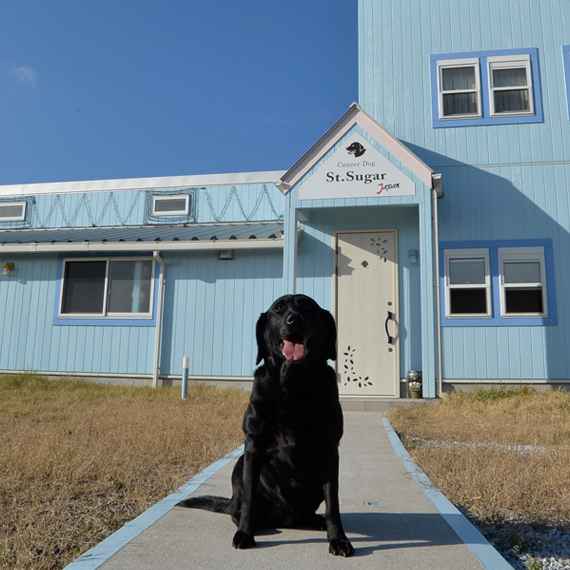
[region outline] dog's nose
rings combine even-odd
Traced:
[[[290,325],[302,323],[304,319],[303,319],[302,315],[301,315],[297,313],[290,313],[286,318],[285,320],[286,324]]]

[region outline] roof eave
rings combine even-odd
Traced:
[[[141,252],[164,251],[200,251],[234,249],[282,249],[284,242],[283,238],[257,239],[240,240],[233,239],[225,240],[216,240],[202,241],[198,240],[165,242],[121,242],[103,243],[85,242],[63,243],[38,243],[0,244],[0,253],[38,253],[117,252]]]

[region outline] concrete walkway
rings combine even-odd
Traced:
[[[283,529],[268,531],[256,536],[257,548],[238,552],[230,546],[235,529],[230,516],[174,507],[175,503],[192,491],[197,494],[231,495],[230,477],[235,458],[220,468],[220,462],[185,487],[185,491],[172,495],[68,566],[66,570],[82,570],[99,568],[103,570],[211,570],[232,569],[289,570],[293,568],[333,570],[337,568],[366,569],[389,568],[394,570],[405,569],[495,570],[512,568],[481,535],[432,485],[410,459],[383,414],[370,412],[345,412],[345,435],[341,443],[341,508],[344,528],[357,552],[351,559],[329,555],[325,532]]]

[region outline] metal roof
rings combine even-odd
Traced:
[[[0,253],[19,252],[111,251],[148,251],[226,249],[283,248],[283,222],[270,221],[266,222],[143,226],[52,229],[34,229],[0,230]]]
[[[44,194],[49,194],[97,192],[101,191],[105,192],[125,190],[154,189],[168,189],[197,187],[220,186],[274,183],[281,178],[285,171],[265,171],[261,172],[252,172],[198,175],[127,179],[83,181],[5,185],[0,185],[0,196],[26,196]]]

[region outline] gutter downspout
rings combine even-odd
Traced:
[[[438,211],[438,205],[437,200],[443,197],[441,174],[432,174],[433,187],[432,192],[433,237],[435,282],[434,283],[435,299],[436,321],[436,359],[437,375],[436,394],[439,398],[443,393],[442,364],[441,319],[440,282],[439,252]]]
[[[160,267],[157,304],[156,323],[155,349],[154,354],[154,361],[152,387],[154,388],[158,388],[158,381],[160,354],[161,337],[162,323],[163,303],[164,276],[165,272],[165,264],[158,251],[153,251],[153,259],[159,263]]]

